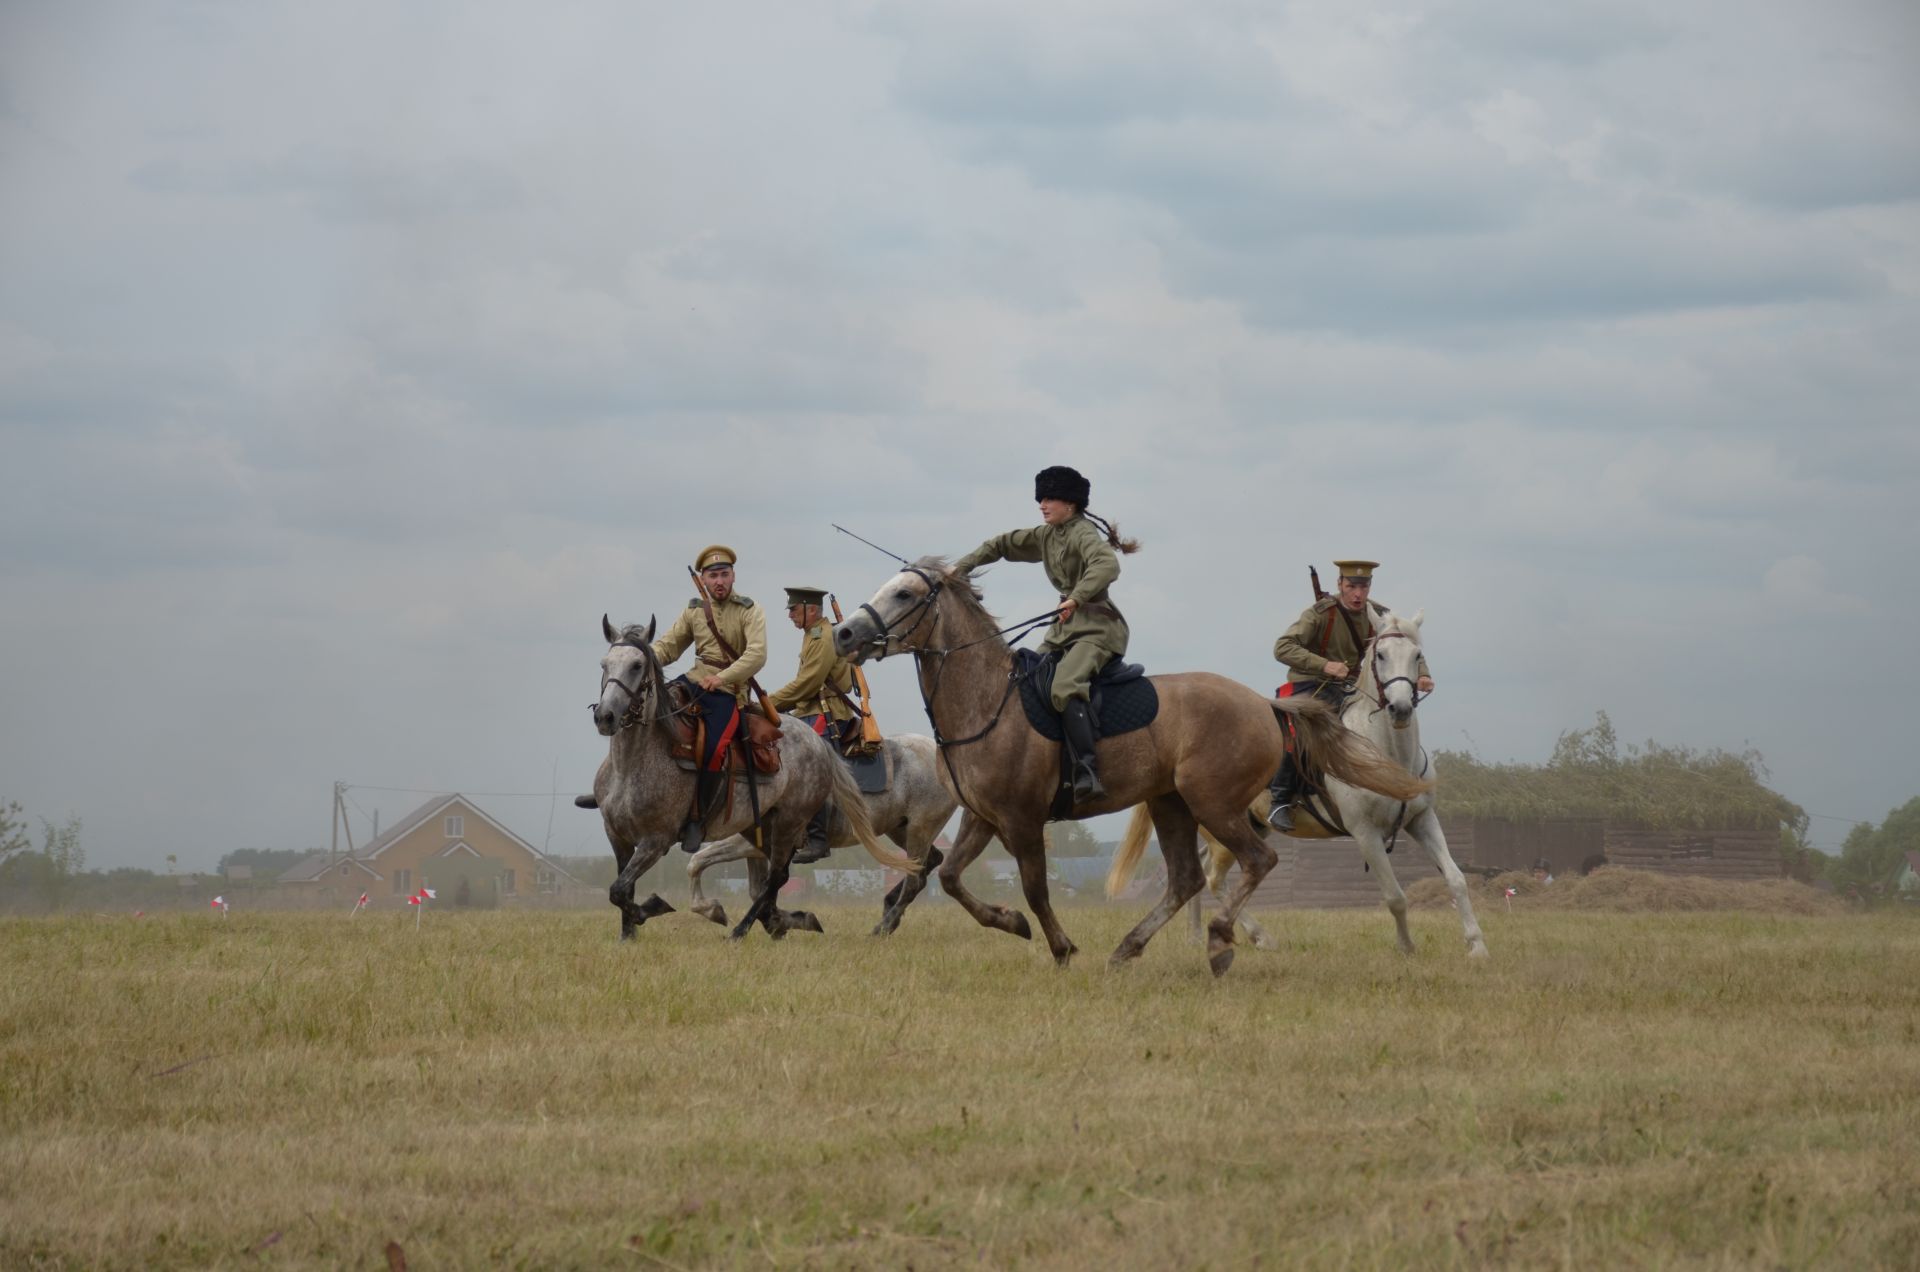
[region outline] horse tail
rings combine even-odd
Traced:
[[[1143,803],[1136,806],[1124,836],[1117,850],[1106,881],[1106,894],[1109,899],[1116,898],[1131,880],[1147,843],[1151,817],[1148,807]]]
[[[1327,774],[1353,785],[1396,800],[1411,800],[1432,791],[1434,782],[1416,777],[1380,751],[1364,735],[1348,729],[1327,705],[1309,697],[1288,697],[1268,701],[1283,728],[1290,717],[1304,755],[1316,760]]]
[[[831,795],[858,840],[875,861],[884,867],[910,875],[919,869],[918,864],[891,845],[883,843],[876,837],[871,826],[865,801],[850,770],[829,751],[827,761],[830,767],[832,783]]]
[[[1208,855],[1206,866],[1206,884],[1209,891],[1217,895],[1221,884],[1234,862],[1232,852],[1202,826],[1200,834]]]

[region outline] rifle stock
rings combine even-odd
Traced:
[[[877,721],[872,712],[869,685],[862,668],[856,664],[852,669],[856,684],[861,696],[860,706],[862,743],[868,745],[879,745],[883,740]],[[830,593],[829,599],[836,625],[844,620],[836,596]]]

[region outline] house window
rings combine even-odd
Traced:
[[[515,872],[511,867],[504,870],[501,876],[500,889],[503,894],[514,894],[516,890]]]
[[[444,829],[445,837],[456,839],[462,837],[464,833],[463,816],[451,815],[444,818]]]
[[[411,883],[411,873],[409,869],[400,869],[394,872],[393,881],[393,891],[395,895],[409,894],[412,890]]]
[[[351,870],[350,866],[346,864],[342,864],[340,868],[340,873],[343,877],[349,875]]]

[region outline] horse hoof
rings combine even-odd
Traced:
[[[1054,960],[1057,967],[1064,970],[1069,967],[1072,957],[1078,952],[1077,947],[1069,945],[1065,950],[1054,954]]]
[[[1484,944],[1469,947],[1468,958],[1474,960],[1485,960],[1490,958],[1490,952]]]
[[[1227,946],[1213,952],[1209,958],[1209,965],[1213,975],[1217,978],[1224,976],[1234,961],[1235,951],[1232,946]]]
[[[1025,940],[1032,940],[1032,934],[1031,927],[1025,915],[1014,911],[1010,916],[1010,925],[1007,930],[1019,938]]]
[[[674,907],[657,894],[651,894],[639,907],[641,913],[651,918],[674,912]]]
[[[810,912],[794,912],[790,919],[790,926],[795,929],[824,934],[824,929],[817,917]]]
[[[1268,952],[1276,951],[1280,948],[1279,943],[1264,933],[1252,939],[1252,943],[1256,949]]]
[[[691,912],[705,918],[714,923],[723,926],[727,925],[727,917],[721,903],[709,901],[691,906]]]

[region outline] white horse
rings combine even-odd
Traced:
[[[873,831],[894,840],[917,864],[916,870],[887,894],[875,935],[886,935],[896,930],[905,908],[921,893],[929,872],[944,860],[933,843],[959,804],[940,771],[937,746],[933,738],[912,733],[888,737],[882,744],[891,773],[887,791],[862,797]],[[691,911],[724,925],[727,919],[722,905],[704,896],[700,878],[709,867],[735,861],[763,862],[764,856],[745,835],[738,834],[704,846],[691,858],[686,867],[692,891]],[[828,827],[828,843],[831,848],[851,847],[859,842],[849,822],[836,808]]]
[[[1414,948],[1407,921],[1407,900],[1387,857],[1389,844],[1408,837],[1421,846],[1446,881],[1461,921],[1469,957],[1484,958],[1489,954],[1472,906],[1464,875],[1452,859],[1436,813],[1436,793],[1432,790],[1403,803],[1327,776],[1323,788],[1333,816],[1356,841],[1395,920],[1400,948],[1410,954]],[[1420,742],[1416,711],[1422,611],[1407,620],[1388,612],[1361,657],[1355,693],[1347,700],[1341,721],[1415,776],[1432,777],[1432,761]],[[1116,895],[1129,881],[1144,849],[1151,820],[1146,806],[1137,806],[1108,878],[1108,896]],[[1206,841],[1212,853],[1207,881],[1216,893],[1234,859],[1208,836]],[[1290,838],[1334,838],[1340,831],[1323,825],[1316,815],[1297,816]],[[1264,831],[1268,797],[1261,795],[1249,815]],[[1259,947],[1272,948],[1264,933],[1249,921],[1244,925]]]

